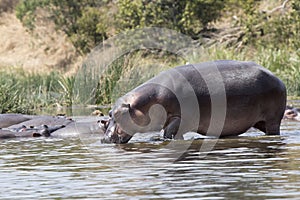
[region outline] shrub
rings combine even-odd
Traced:
[[[50,18],[55,22],[57,28],[65,32],[70,38],[72,42],[78,51],[83,54],[87,53],[100,42],[107,38],[106,30],[107,26],[106,24],[107,22],[105,13],[99,8],[105,4],[110,1],[84,0],[80,1],[74,0],[23,0],[17,5],[16,10],[16,14],[17,18],[21,20],[25,26],[32,30],[34,28],[36,16],[36,12],[37,8],[41,8],[50,14]]]
[[[125,30],[144,27],[151,26],[156,26],[168,28],[180,31],[182,33],[187,34],[193,37],[197,38],[197,37],[201,30],[207,28],[208,24],[212,22],[220,17],[225,1],[223,0],[197,0],[191,1],[185,0],[181,1],[177,0],[160,0],[156,1],[142,0],[119,0],[117,5],[118,5],[119,12],[117,14],[117,22],[119,30]]]

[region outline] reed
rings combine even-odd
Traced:
[[[246,47],[242,49],[227,48],[221,45],[219,46],[214,46],[205,48],[203,47],[198,49],[189,59],[189,63],[195,63],[212,60],[221,60],[225,59],[234,60],[244,60],[253,61],[263,66],[268,69],[281,79],[285,83],[287,90],[288,96],[293,96],[295,97],[300,96],[300,52],[292,52],[288,49],[281,49],[263,48],[255,49]]]
[[[0,71],[0,112],[3,113],[10,112],[25,113],[30,114],[35,113],[39,108],[51,106],[57,102],[61,103],[64,102],[60,86],[58,81],[60,77],[59,73],[53,72],[46,74],[42,74],[28,73],[21,69],[9,69]]]
[[[116,99],[157,74],[161,71],[174,66],[185,64],[186,62],[195,63],[212,60],[228,59],[237,60],[252,60],[267,68],[282,80],[286,85],[289,99],[300,97],[300,59],[299,54],[283,49],[271,49],[263,48],[254,50],[245,48],[241,50],[232,49],[221,46],[201,47],[187,58],[183,58],[179,56],[166,53],[159,56],[155,52],[152,54],[148,52],[137,52],[123,56],[114,62],[101,74],[90,70],[90,74],[85,74],[82,80],[76,76],[70,76],[66,77],[58,72],[44,73],[46,74],[29,73],[22,69],[6,68],[0,70],[0,113],[12,112],[32,114],[36,113],[40,108],[51,108],[56,105],[66,106],[70,107],[74,104],[87,104],[91,103],[99,105],[112,105]],[[89,77],[98,77],[99,82],[91,84],[96,81]],[[79,91],[85,91],[82,95]],[[82,88],[78,90],[80,85]],[[86,101],[91,99],[94,101]]]

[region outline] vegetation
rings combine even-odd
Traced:
[[[84,54],[86,53],[98,43],[103,41],[103,40],[107,39],[107,27],[105,23],[109,23],[109,19],[105,11],[105,6],[108,1],[88,0],[83,0],[79,1],[75,0],[25,0],[20,2],[16,8],[16,14],[18,18],[22,21],[24,25],[30,29],[34,29],[35,23],[37,16],[37,10],[42,9],[49,14],[49,18],[53,20],[57,26],[57,28],[63,31],[67,34],[74,45],[78,50],[80,52]]]
[[[59,84],[59,80],[61,80],[61,76],[57,73],[52,72],[49,74],[41,74],[27,73],[23,70],[19,69],[14,69],[10,69],[2,70],[0,73],[0,113],[12,112],[25,113],[33,113],[40,109],[44,107],[53,106],[57,103],[64,105],[68,105],[63,93],[63,87]]]
[[[211,22],[219,18],[224,7],[224,0],[197,0],[191,1],[183,0],[185,1],[162,0],[155,1],[127,0],[119,0],[117,4],[119,11],[116,16],[117,21],[119,30],[124,30],[152,26],[156,26],[168,28],[173,29],[185,34],[189,35],[194,38],[198,38],[200,31],[207,28],[209,22]]]
[[[147,0],[120,0],[116,1],[108,0],[24,0],[19,2],[15,9],[17,16],[29,30],[33,30],[41,9],[56,25],[57,29],[64,31],[80,53],[85,55],[98,44],[104,40],[121,32],[128,31],[133,29],[153,26],[169,28],[190,36],[198,44],[200,52],[189,58],[188,62],[196,62],[219,59],[253,60],[271,70],[286,83],[289,96],[300,96],[300,44],[299,40],[300,30],[300,0],[283,0],[279,1],[267,0],[186,0],[159,0],[155,1]],[[82,99],[74,89],[77,77],[65,77],[55,73],[40,75],[27,73],[20,71],[11,73],[7,69],[0,73],[1,78],[0,97],[1,112],[31,112],[35,109],[57,103],[61,105],[70,105],[80,102],[88,102],[87,99]],[[151,71],[148,75],[142,74],[146,67],[148,71],[153,68],[154,63],[158,64],[160,69],[182,64],[186,61],[169,52],[144,50],[125,55],[110,65],[97,82],[86,96],[91,96],[93,103],[102,105],[111,103],[126,91],[154,75],[158,71]],[[125,88],[119,88],[120,82],[124,81],[128,82]]]

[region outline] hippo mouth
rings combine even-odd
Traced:
[[[120,128],[112,119],[109,123],[107,130],[106,130],[104,139],[101,141],[105,143],[110,143],[123,144],[128,142],[132,137],[133,136],[126,133],[121,129]]]

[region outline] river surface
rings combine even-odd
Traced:
[[[138,135],[133,138],[129,144],[120,145],[110,144],[101,144],[99,135],[82,136],[67,138],[39,138],[0,140],[0,199],[131,199],[283,199],[300,199],[300,122],[283,121],[281,129],[282,136],[265,136],[260,132],[253,130],[238,137],[222,139],[202,138],[191,140],[195,135],[191,134],[187,136],[185,141],[162,141],[157,138],[157,133]]]

